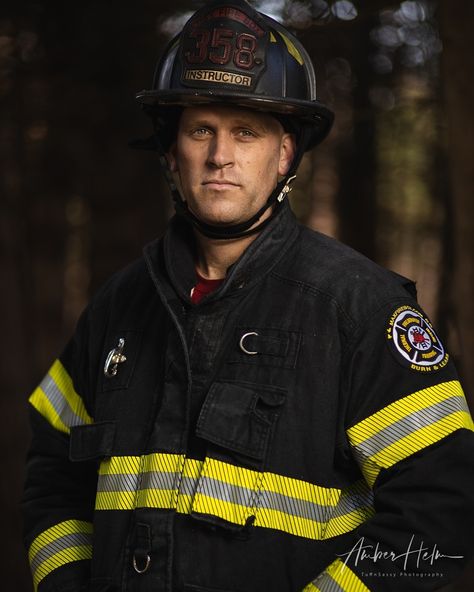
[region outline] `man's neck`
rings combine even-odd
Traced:
[[[206,279],[220,279],[225,278],[228,269],[232,264],[236,262],[246,249],[258,235],[258,233],[244,237],[235,239],[213,239],[206,237],[196,230],[197,252],[196,268],[199,274]]]

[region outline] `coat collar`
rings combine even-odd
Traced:
[[[287,202],[281,211],[247,248],[241,256],[228,270],[226,278],[217,291],[204,298],[202,302],[209,302],[251,287],[269,272],[286,252],[298,235],[298,224]],[[144,252],[148,267],[155,282],[170,284],[177,295],[184,301],[190,303],[190,293],[196,282],[195,267],[195,252],[196,246],[192,226],[184,219],[175,215],[170,221],[164,237],[146,246]]]

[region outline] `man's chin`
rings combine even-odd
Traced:
[[[242,220],[241,216],[234,215],[228,212],[208,212],[197,211],[190,210],[200,221],[213,226],[226,227],[232,226],[236,224],[239,224]]]

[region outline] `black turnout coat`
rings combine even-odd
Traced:
[[[166,236],[146,247],[143,258],[114,276],[93,299],[79,321],[75,335],[30,398],[33,432],[24,499],[25,533],[35,584],[42,591],[212,592],[416,590],[434,590],[457,575],[471,553],[473,525],[472,511],[474,440],[472,421],[452,361],[416,300],[411,282],[378,266],[342,244],[299,225],[286,205],[228,272],[222,285],[198,304],[192,304],[189,296],[195,281],[192,232],[184,220],[173,218]]]

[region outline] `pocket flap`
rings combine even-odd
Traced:
[[[112,421],[106,421],[93,424],[71,427],[69,457],[71,461],[83,461],[104,458],[112,455],[115,433],[116,423]]]
[[[279,407],[285,402],[286,396],[285,391],[272,387],[243,383],[230,383],[216,382],[211,387],[202,408],[197,424],[196,435],[204,439],[233,451],[242,453],[257,459],[262,459],[265,453],[271,429],[279,414]]]

